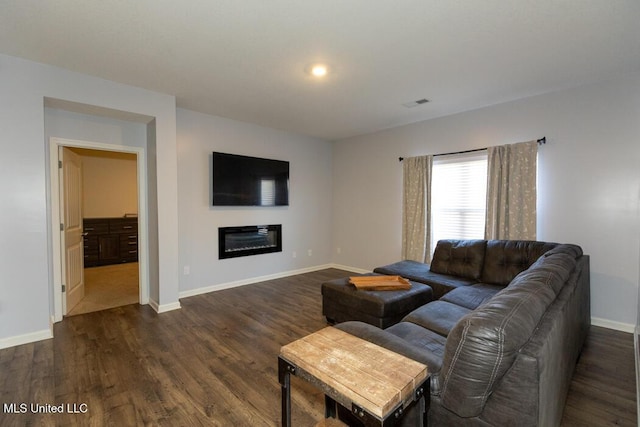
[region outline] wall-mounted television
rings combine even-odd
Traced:
[[[213,206],[285,206],[289,205],[289,161],[253,157],[217,152],[213,152],[212,193],[213,193],[212,202]]]

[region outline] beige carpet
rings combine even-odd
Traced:
[[[138,262],[88,268],[84,269],[85,289],[85,296],[67,315],[69,316],[103,310],[115,307],[137,303],[139,302],[139,291]]]

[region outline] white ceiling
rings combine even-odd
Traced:
[[[0,0],[0,52],[175,96],[179,107],[331,140],[334,140],[609,78],[640,69],[640,0],[178,0]],[[335,70],[323,81],[317,81],[303,72],[306,66],[315,61],[328,62]],[[401,104],[426,97],[432,102],[410,109]]]

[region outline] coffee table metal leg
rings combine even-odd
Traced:
[[[430,375],[423,385],[423,390],[422,394],[423,406],[424,409],[423,414],[423,427],[428,427],[428,415],[430,407],[430,394],[431,386],[430,388],[431,380]]]
[[[428,427],[428,408],[427,403],[429,399],[423,395],[421,399],[421,405],[420,405],[423,411],[422,412],[423,427]]]
[[[282,399],[282,427],[291,427],[290,416],[291,407],[290,400],[290,373],[285,373],[284,381],[281,387]]]
[[[291,391],[290,382],[290,377],[291,373],[295,373],[295,367],[286,361],[279,357],[278,360],[278,371],[279,381],[281,385],[281,422],[282,427],[291,427],[291,400],[290,395]]]
[[[336,416],[336,401],[329,396],[325,394],[325,418],[335,418]]]

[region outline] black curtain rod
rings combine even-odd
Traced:
[[[436,154],[432,156],[434,157],[449,155],[452,155],[469,153],[483,151],[488,149],[486,148],[478,148],[480,149],[475,149],[462,151],[446,153]],[[543,145],[541,144],[546,144],[546,137],[543,137],[537,140],[538,144]],[[405,159],[403,157],[399,157],[399,161],[401,162]]]

